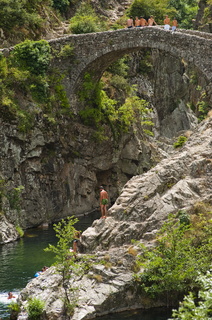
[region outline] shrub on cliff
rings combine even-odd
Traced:
[[[96,32],[106,30],[107,28],[106,23],[105,23],[103,18],[98,17],[95,12],[92,8],[88,3],[83,2],[77,11],[75,15],[70,21],[70,28],[71,32],[75,34],[88,33]]]
[[[167,303],[173,303],[172,299],[176,300],[178,296],[180,297],[189,291],[193,291],[199,289],[196,280],[199,272],[205,273],[210,269],[211,261],[212,222],[212,214],[210,210],[204,216],[199,213],[195,215],[191,215],[191,222],[189,226],[187,219],[185,224],[183,219],[179,219],[182,213],[181,211],[179,218],[172,216],[163,226],[157,237],[157,245],[153,250],[149,250],[145,247],[142,247],[142,253],[138,259],[138,265],[142,267],[144,271],[135,275],[135,279],[140,281],[142,287],[145,292],[153,297],[159,296],[167,299]]]
[[[42,314],[44,310],[45,302],[40,300],[36,298],[32,298],[34,299],[29,299],[27,307],[28,317],[29,320],[36,320],[41,319]]]
[[[72,245],[77,232],[74,226],[79,219],[72,217],[68,217],[67,220],[63,219],[58,223],[53,225],[58,239],[56,246],[51,244],[43,251],[49,251],[55,254],[56,261],[54,264],[58,273],[62,276],[62,284],[64,291],[65,295],[64,302],[65,313],[71,315],[77,302],[77,297],[78,287],[69,284],[69,280],[73,277],[76,277],[84,274],[90,266],[91,260],[91,256],[84,255],[80,256],[75,252],[72,251]]]
[[[36,11],[37,5],[42,1],[38,0],[31,1],[17,0],[0,0],[0,28],[1,28],[7,33],[13,29],[15,27],[22,27],[24,26],[33,28],[36,27],[40,26],[42,19],[40,15]]]
[[[44,40],[37,41],[25,40],[25,41],[21,43],[16,45],[13,52],[12,51],[12,56],[15,62],[20,69],[29,71],[33,74],[38,75],[42,75],[46,72],[50,62],[51,57],[50,50],[50,46],[48,42]]]
[[[212,319],[212,307],[211,309],[212,303],[212,271],[207,271],[206,275],[202,275],[198,276],[197,281],[198,282],[200,286],[200,290],[197,297],[192,293],[190,291],[189,295],[185,296],[185,297],[178,310],[173,310],[173,314],[171,319],[184,320],[188,320],[192,319],[199,320],[207,320]]]

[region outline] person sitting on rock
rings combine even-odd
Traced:
[[[71,251],[77,253],[79,248],[79,243],[81,235],[81,232],[80,231],[76,231],[74,235],[73,246],[73,251]]]

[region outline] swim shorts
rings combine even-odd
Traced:
[[[108,203],[108,199],[102,199],[102,205],[107,205]]]

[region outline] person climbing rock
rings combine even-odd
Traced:
[[[103,186],[100,186],[100,204],[101,214],[101,218],[106,218],[107,216],[107,211],[108,199],[108,195],[107,191],[105,191]]]

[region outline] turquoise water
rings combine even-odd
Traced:
[[[36,272],[40,270],[44,266],[50,266],[54,261],[53,253],[45,252],[42,250],[47,247],[49,243],[56,244],[56,240],[55,233],[52,227],[47,228],[49,229],[40,229],[36,228],[28,230],[25,234],[25,237],[17,241],[0,246],[0,318],[5,319],[9,319],[8,304],[12,301],[7,299],[8,292],[11,290],[16,298],[20,290],[24,288],[27,284],[34,276]],[[153,311],[149,310],[147,313],[140,310],[127,313],[122,313],[99,318],[97,319],[100,320],[167,320],[170,315],[167,310],[155,309]],[[100,216],[99,211],[91,215],[83,217],[75,226],[77,229],[82,231],[91,225],[92,221]],[[17,300],[15,298],[11,300]]]
[[[24,238],[14,242],[3,245],[0,245],[0,318],[4,319],[8,319],[9,314],[8,311],[8,304],[12,301],[7,299],[8,292],[12,290],[13,295],[17,297],[20,290],[24,288],[27,284],[34,276],[36,272],[41,270],[43,266],[50,266],[54,261],[54,255],[49,252],[44,252],[43,249],[47,247],[49,243],[56,244],[56,235],[51,225],[48,229],[33,228],[26,231]],[[100,212],[96,212],[81,218],[79,222],[75,225],[76,229],[83,231],[92,224],[92,221],[100,216]],[[11,299],[14,301],[17,299]]]

